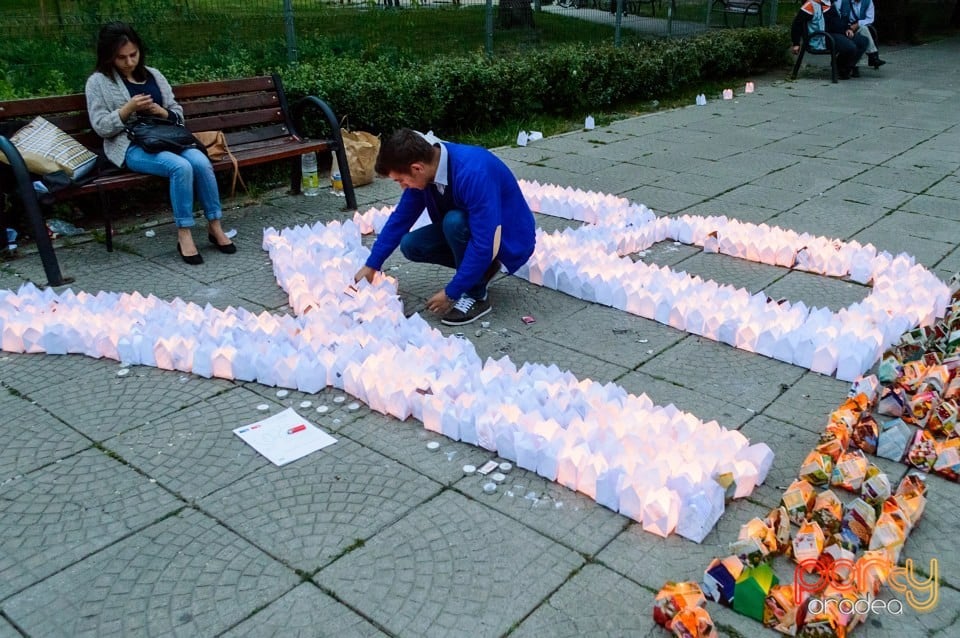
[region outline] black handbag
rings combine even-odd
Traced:
[[[185,126],[165,119],[155,118],[139,118],[131,125],[126,127],[127,135],[132,143],[151,153],[158,153],[164,151],[179,153],[190,148],[196,148],[205,152],[204,147]]]

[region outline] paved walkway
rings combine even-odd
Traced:
[[[491,328],[467,334],[482,355],[555,363],[581,376],[617,383],[768,443],[778,455],[766,484],[731,506],[700,546],[677,536],[662,540],[587,498],[516,469],[495,495],[484,495],[479,478],[461,476],[463,463],[482,464],[490,454],[360,408],[349,411],[333,391],[278,397],[274,388],[141,368],[118,378],[116,362],[81,357],[0,354],[0,630],[0,636],[470,636],[665,636],[650,618],[654,592],[668,579],[697,579],[712,556],[725,555],[741,524],[773,508],[832,411],[846,394],[845,383],[506,277],[493,284]],[[498,152],[521,177],[625,195],[664,214],[721,214],[909,252],[944,279],[960,269],[960,85],[955,68],[960,38],[888,53],[884,71],[832,86],[824,67],[813,67],[797,82],[758,77],[756,94],[635,118]],[[341,218],[339,199],[265,194],[250,205],[228,211],[227,226],[238,228],[240,252],[228,257],[205,247],[206,265],[189,268],[176,257],[173,226],[163,223],[150,238],[141,229],[117,238],[123,249],[109,254],[95,243],[60,248],[58,254],[76,289],[130,291],[280,312],[289,310],[260,246],[260,229]],[[960,486],[931,476],[927,511],[907,543],[905,558],[940,561],[940,603],[930,614],[874,615],[854,636],[951,636],[960,602],[960,555],[952,547],[960,526]],[[852,283],[760,266],[669,244],[644,257],[712,279],[836,309],[863,297],[865,289]],[[267,402],[272,412],[311,401],[305,412],[339,439],[336,445],[282,468],[275,468],[230,433],[233,427],[262,418],[255,406]],[[418,310],[442,280],[441,273],[393,260],[409,310]],[[723,636],[764,636],[760,624],[711,603],[710,610]],[[44,279],[36,255],[8,263],[0,273],[0,289]],[[360,190],[361,206],[391,202],[398,192],[387,179]],[[881,459],[877,463],[897,481],[907,469]],[[528,327],[518,319],[527,313],[538,320]]]

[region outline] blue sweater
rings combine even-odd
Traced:
[[[428,190],[409,188],[404,190],[399,202],[375,241],[365,265],[378,271],[426,207],[434,224],[439,224],[448,210],[456,209],[467,213],[471,236],[462,261],[454,276],[444,289],[448,297],[454,299],[480,282],[485,271],[496,257],[512,273],[522,266],[533,253],[535,244],[535,224],[533,215],[511,170],[497,157],[484,148],[444,142],[448,155],[448,185],[438,207]]]

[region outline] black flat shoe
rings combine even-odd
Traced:
[[[203,264],[204,261],[201,255],[198,252],[197,254],[188,256],[183,254],[182,249],[179,242],[177,244],[177,250],[181,257],[184,262],[190,265],[198,265]]]
[[[231,243],[224,245],[220,245],[212,234],[208,234],[208,238],[209,242],[217,248],[221,253],[228,254],[232,254],[236,253],[237,249],[235,244],[231,242]]]

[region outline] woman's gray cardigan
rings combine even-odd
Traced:
[[[93,73],[87,80],[85,90],[88,114],[92,127],[97,134],[104,139],[104,153],[111,162],[119,167],[123,165],[130,142],[125,133],[125,124],[120,118],[119,109],[130,100],[131,96],[120,76],[115,70],[110,78],[98,71]],[[162,107],[175,115],[179,123],[183,123],[183,109],[175,100],[171,86],[163,75],[157,69],[147,66],[146,70],[155,78],[162,95]]]

